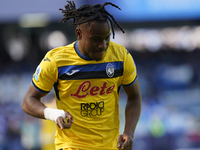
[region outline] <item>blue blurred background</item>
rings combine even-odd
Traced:
[[[125,46],[131,53],[136,63],[143,99],[141,117],[136,129],[133,148],[135,150],[200,150],[200,41],[200,1],[196,0],[109,0],[120,7],[121,11],[108,5],[106,8],[114,17],[122,27],[126,33],[122,34],[120,30],[115,26],[116,37],[112,40]],[[25,114],[21,108],[21,103],[31,81],[34,71],[46,52],[55,47],[68,44],[76,40],[74,32],[75,27],[67,24],[58,23],[63,17],[59,9],[68,3],[64,0],[19,0],[15,1],[11,0],[0,0],[0,125],[0,150],[54,150],[52,143],[55,130],[55,124],[50,121],[46,121],[34,118]],[[122,88],[119,102],[120,106],[120,132],[123,133],[124,121],[124,110],[126,103],[126,95]],[[55,107],[54,94],[52,90],[47,97],[41,100],[50,107]],[[75,0],[77,8],[86,3],[91,4],[104,3],[104,0]]]

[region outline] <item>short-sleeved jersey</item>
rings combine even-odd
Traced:
[[[110,41],[110,43],[106,52],[101,60],[92,60],[82,55],[78,49],[76,42],[66,46],[56,48],[48,52],[37,68],[33,76],[32,83],[40,92],[48,93],[54,86],[57,108],[69,112],[73,116],[74,122],[70,129],[61,130],[58,126],[55,137],[55,141],[56,149],[65,148],[75,148],[91,150],[117,150],[117,138],[119,134],[119,112],[118,107],[119,91],[121,85],[128,86],[132,85],[137,79],[136,67],[131,55],[123,46]]]

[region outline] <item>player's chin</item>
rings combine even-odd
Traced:
[[[94,53],[93,55],[93,59],[96,60],[101,60],[102,59],[105,52],[101,52],[103,53]]]
[[[94,60],[101,60],[103,58],[101,57],[93,57]]]

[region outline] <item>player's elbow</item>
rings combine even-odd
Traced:
[[[28,107],[27,100],[24,98],[21,105],[22,109],[25,113],[28,113]]]

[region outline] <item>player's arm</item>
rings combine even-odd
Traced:
[[[134,84],[128,87],[124,86],[124,89],[127,95],[127,104],[125,110],[125,124],[124,133],[118,137],[118,146],[119,150],[123,149],[124,147],[124,150],[130,150],[132,149],[132,145],[133,141],[132,140],[134,136],[135,129],[139,119],[141,111],[141,104],[142,98],[139,85],[139,81],[137,79]]]
[[[38,118],[45,119],[44,116],[44,109],[47,107],[39,100],[42,100],[40,99],[46,95],[46,93],[42,93],[37,90],[36,89],[31,83],[29,87],[29,88],[23,100],[22,104],[22,108],[24,111],[25,112],[30,115]]]
[[[25,112],[30,115],[38,118],[51,120],[56,122],[57,125],[62,129],[66,128],[70,128],[72,121],[73,123],[73,119],[72,116],[68,113],[70,112],[65,111],[65,112],[61,110],[48,108],[41,102],[41,98],[45,96],[47,94],[45,93],[39,92],[31,83],[29,87],[29,88],[23,100],[22,104],[22,108],[24,111]],[[69,120],[68,124],[67,125],[63,119],[68,118]]]
[[[134,132],[138,121],[140,116],[141,110],[141,106],[142,98],[140,90],[138,78],[135,83],[131,86],[128,87],[124,87],[124,89],[127,95],[127,103],[125,111],[126,122],[124,132],[124,134],[126,134],[132,137],[133,139],[134,135]]]

